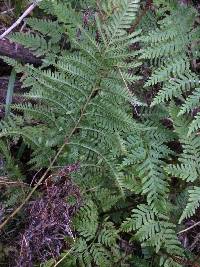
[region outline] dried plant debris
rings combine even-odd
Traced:
[[[41,197],[29,203],[28,207],[26,209],[27,225],[25,231],[20,236],[20,240],[18,244],[19,248],[19,253],[16,257],[16,266],[23,267],[33,266],[33,262],[44,262],[50,258],[57,258],[63,250],[70,246],[66,241],[66,236],[74,239],[74,235],[71,223],[72,218],[81,204],[81,198],[79,188],[75,185],[72,182],[69,178],[65,176],[60,181],[54,182],[50,185],[48,184]]]

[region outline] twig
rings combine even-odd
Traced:
[[[0,185],[10,185],[23,186],[30,186],[28,184],[21,182],[16,182],[12,181],[14,182],[10,181],[0,181]]]
[[[29,15],[38,4],[38,3],[43,0],[37,0],[33,2],[24,12],[17,20],[17,21],[12,24],[4,33],[0,35],[0,40],[6,37],[12,30],[18,26],[27,15]]]
[[[42,169],[41,167],[36,173],[31,181],[30,186],[32,186],[37,176]]]
[[[11,8],[2,12],[1,11],[1,15],[11,12],[15,9],[13,8]]]
[[[197,226],[200,225],[200,221],[187,228],[178,232],[177,234],[181,234],[188,231]]]
[[[4,185],[6,186],[10,185],[10,186],[14,185],[12,186],[27,186],[25,187],[29,186],[28,184],[23,182],[19,180],[20,181],[13,181],[8,178],[9,177],[4,176],[0,176],[0,186]]]

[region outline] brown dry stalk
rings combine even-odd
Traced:
[[[200,264],[195,261],[197,260],[193,261],[183,257],[172,255],[166,252],[162,252],[158,254],[160,254],[160,255],[169,257],[170,258],[175,262],[181,265],[182,266],[186,265],[192,267],[200,267]]]
[[[28,186],[28,184],[21,181],[13,181],[9,179],[7,178],[9,177],[0,176],[0,186]]]
[[[181,257],[170,255],[170,256],[173,260],[179,264],[184,265],[182,264],[187,265],[193,267],[200,267],[200,264],[196,262],[194,262],[192,261]]]

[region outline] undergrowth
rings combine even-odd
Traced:
[[[200,266],[198,258],[200,240],[190,238],[189,233],[195,229],[194,225],[199,215],[200,196],[199,177],[200,173],[199,104],[200,93],[199,66],[199,41],[200,31],[198,10],[184,1],[156,1],[148,5],[138,0],[88,1],[58,1],[44,0],[39,4],[45,18],[28,18],[26,22],[28,29],[25,33],[17,32],[9,35],[9,39],[26,47],[43,60],[40,68],[4,57],[4,61],[13,67],[18,74],[27,92],[20,96],[20,103],[10,105],[10,115],[0,122],[0,147],[2,162],[1,175],[2,191],[0,215],[1,227],[2,261],[13,266],[101,266],[162,266],[167,267],[190,266]],[[15,251],[14,260],[10,255]]]

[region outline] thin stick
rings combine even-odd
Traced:
[[[13,8],[6,10],[2,12],[1,11],[1,15],[8,13],[14,10],[14,8]]]
[[[14,182],[10,181],[4,181],[0,180],[0,186],[3,185],[12,185],[16,186],[14,185],[19,186],[30,186],[28,184],[21,182],[16,182],[12,181]]]
[[[187,228],[183,230],[182,230],[176,234],[180,234],[186,232],[199,225],[200,225],[200,221]]]
[[[52,266],[55,267],[59,265],[70,253],[72,251],[72,247],[68,252],[66,252],[62,258],[57,262]]]
[[[20,24],[27,15],[29,15],[38,4],[38,3],[43,0],[37,0],[33,2],[24,12],[17,20],[17,21],[12,24],[4,33],[0,35],[0,40],[4,38],[15,28]]]

